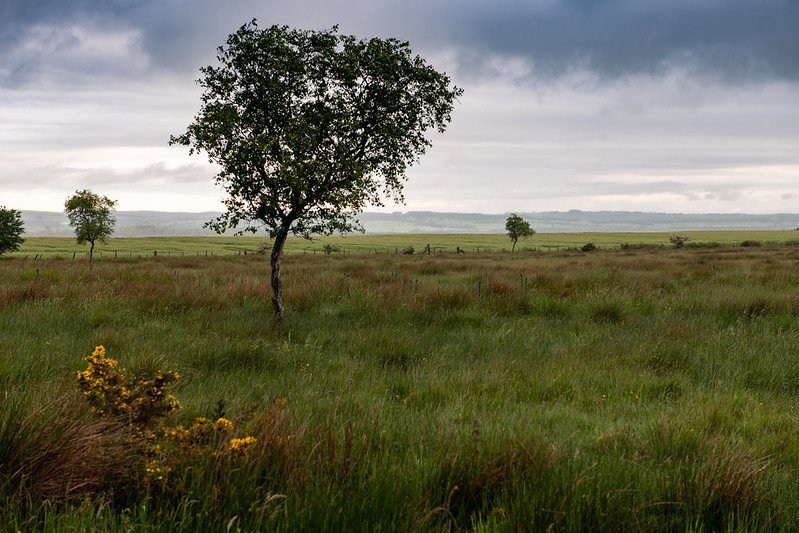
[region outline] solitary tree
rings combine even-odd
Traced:
[[[8,209],[4,207],[0,207],[0,254],[7,252],[18,250],[19,246],[24,242],[22,235],[24,232],[24,225],[19,211],[12,209]]]
[[[112,212],[118,202],[88,190],[78,191],[65,201],[65,211],[69,219],[69,223],[74,229],[78,244],[90,243],[89,258],[90,268],[93,264],[93,253],[96,241],[105,242],[106,238],[113,234],[116,220]]]
[[[505,228],[509,237],[512,242],[512,252],[515,251],[515,247],[519,239],[527,238],[536,233],[534,229],[532,229],[529,223],[515,213],[512,213],[506,220]]]
[[[432,129],[443,133],[450,120],[453,105],[462,90],[452,85],[449,78],[412,53],[408,43],[393,39],[361,39],[339,33],[337,27],[321,31],[298,30],[276,25],[262,30],[254,19],[229,36],[225,45],[218,48],[217,65],[204,67],[198,82],[203,89],[200,111],[183,134],[171,137],[170,144],[190,146],[190,153],[205,152],[219,170],[215,181],[224,188],[226,213],[206,225],[221,233],[230,227],[240,233],[265,228],[273,239],[270,261],[273,311],[278,319],[283,317],[281,259],[285,242],[290,233],[307,237],[361,229],[354,216],[368,204],[382,206],[384,197],[402,202],[406,168],[416,162],[432,143],[426,134]]]

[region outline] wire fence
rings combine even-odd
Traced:
[[[512,253],[509,247],[485,246],[452,246],[427,245],[422,251],[417,251],[410,246],[402,247],[395,246],[369,247],[360,246],[349,248],[338,246],[333,248],[311,249],[305,248],[284,250],[284,255],[312,254],[331,255],[415,255],[420,256],[431,255],[454,254]],[[193,257],[267,256],[270,251],[247,250],[206,249],[200,250],[113,250],[94,251],[94,259],[126,259]],[[605,245],[597,245],[587,243],[582,245],[566,244],[543,244],[532,246],[520,246],[514,252],[519,253],[576,252],[587,253],[595,251],[640,251],[670,249],[676,248],[670,244],[628,243]],[[754,241],[723,243],[719,242],[695,243],[688,243],[681,247],[686,249],[745,248],[767,246],[799,246],[799,241],[764,242]],[[37,253],[20,253],[10,254],[11,258],[36,261],[42,259],[71,260],[88,260],[89,251],[42,251]]]

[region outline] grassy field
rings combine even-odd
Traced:
[[[79,261],[2,259],[0,272],[0,530],[225,530],[348,531],[465,530],[658,531],[793,530],[799,521],[799,252],[795,245],[745,248],[669,249],[429,256],[289,254],[285,264],[287,319],[280,327],[271,323],[267,270],[264,258],[250,256],[127,258],[99,261],[91,272]],[[212,459],[177,472],[174,486],[154,491],[131,471],[138,461],[111,422],[101,426],[77,389],[74,372],[85,367],[82,357],[101,344],[134,375],[170,368],[182,375],[173,392],[183,405],[169,420],[189,424],[194,417],[224,415],[260,439],[254,452],[241,462]],[[408,244],[507,246],[502,236],[376,236],[334,241],[387,249]],[[537,235],[527,245],[549,241],[563,244],[643,242],[643,235],[568,235]],[[794,232],[749,234],[695,233],[693,239],[787,241]],[[168,239],[175,250],[190,246],[253,246],[244,240]],[[71,249],[67,240],[29,239],[27,251]],[[124,239],[108,244],[148,250],[161,241]],[[646,236],[659,244],[663,235]]]
[[[340,253],[392,253],[401,251],[405,246],[412,246],[418,254],[429,243],[434,250],[454,252],[457,247],[469,252],[498,252],[511,249],[510,242],[504,234],[409,234],[405,235],[363,235],[320,237],[311,241],[300,238],[290,238],[286,246],[287,253],[321,253],[325,244],[337,246]],[[132,257],[151,255],[155,252],[170,256],[225,255],[254,252],[267,238],[254,236],[223,237],[152,237],[111,239],[105,244],[98,244],[97,251],[98,257]],[[601,248],[617,248],[624,244],[643,244],[669,247],[670,233],[632,233],[540,233],[527,240],[520,241],[517,248],[523,250],[556,251],[560,249],[580,247],[590,241]],[[789,242],[799,242],[799,231],[696,231],[678,233],[686,235],[696,244],[717,243],[724,245],[736,245],[746,241],[775,244]],[[41,255],[68,258],[85,256],[88,246],[79,246],[70,238],[31,237],[27,240],[20,250],[12,255],[18,257]]]

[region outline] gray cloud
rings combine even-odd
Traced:
[[[264,24],[279,23],[309,27],[327,27],[340,22],[343,30],[366,36],[375,34],[405,37],[427,52],[451,48],[459,76],[467,80],[496,75],[498,61],[515,60],[519,77],[537,80],[564,75],[576,69],[592,71],[602,80],[683,68],[697,75],[719,76],[727,80],[799,80],[799,2],[792,0],[564,0],[432,1],[415,3],[399,0],[379,2],[314,0],[297,4],[276,1],[236,0],[221,4],[214,0],[47,0],[41,1],[7,0],[0,11],[0,52],[24,40],[31,27],[81,24],[107,31],[131,32],[140,36],[140,44],[154,68],[192,71],[213,58],[214,49],[233,29],[255,16]],[[30,64],[23,64],[5,77],[24,76]],[[102,64],[86,65],[95,70],[110,67]]]
[[[542,76],[563,74],[576,66],[587,69],[609,78],[680,68],[736,79],[770,78],[795,80],[799,75],[799,3],[793,1],[753,0],[721,1],[587,1],[570,1],[537,5],[533,3],[517,4],[510,9],[502,2],[488,9],[479,5],[455,11],[453,29],[461,46],[477,51],[490,50],[495,53],[526,58],[533,64],[535,75]]]
[[[57,164],[42,165],[32,166],[24,169],[25,180],[7,184],[8,190],[26,190],[32,186],[53,188],[61,186],[65,186],[69,189],[81,187],[104,187],[110,185],[118,186],[129,184],[141,185],[145,188],[164,183],[181,186],[201,183],[206,184],[210,181],[212,174],[207,167],[192,164],[169,168],[164,163],[160,162],[129,170],[122,170],[112,167],[81,168]]]
[[[634,209],[676,211],[793,211],[799,188],[799,2],[791,0],[500,0],[488,1],[312,0],[301,4],[270,0],[0,0],[0,196],[3,203],[28,208],[59,208],[64,196],[76,188],[95,187],[120,196],[123,208],[218,209],[219,192],[210,179],[213,169],[200,158],[189,159],[182,148],[168,148],[165,141],[188,123],[198,106],[197,67],[213,62],[216,47],[241,24],[256,16],[263,25],[277,23],[317,29],[340,23],[342,31],[362,36],[395,36],[412,41],[413,48],[453,74],[466,91],[449,131],[408,175],[408,208],[499,212],[557,209]]]

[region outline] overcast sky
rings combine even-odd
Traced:
[[[215,170],[200,156],[189,157],[185,148],[166,146],[170,134],[182,133],[199,107],[198,68],[213,62],[216,47],[243,23],[256,16],[262,26],[279,23],[317,30],[339,24],[342,31],[362,37],[389,36],[409,40],[414,50],[448,73],[465,90],[447,134],[434,137],[434,147],[408,175],[405,206],[388,205],[386,209],[488,212],[563,210],[632,210],[674,212],[799,212],[799,0],[424,0],[349,1],[181,0],[0,0],[0,205],[21,209],[61,210],[66,196],[75,189],[90,188],[119,200],[119,208],[188,211],[220,210],[221,193],[211,181]]]

